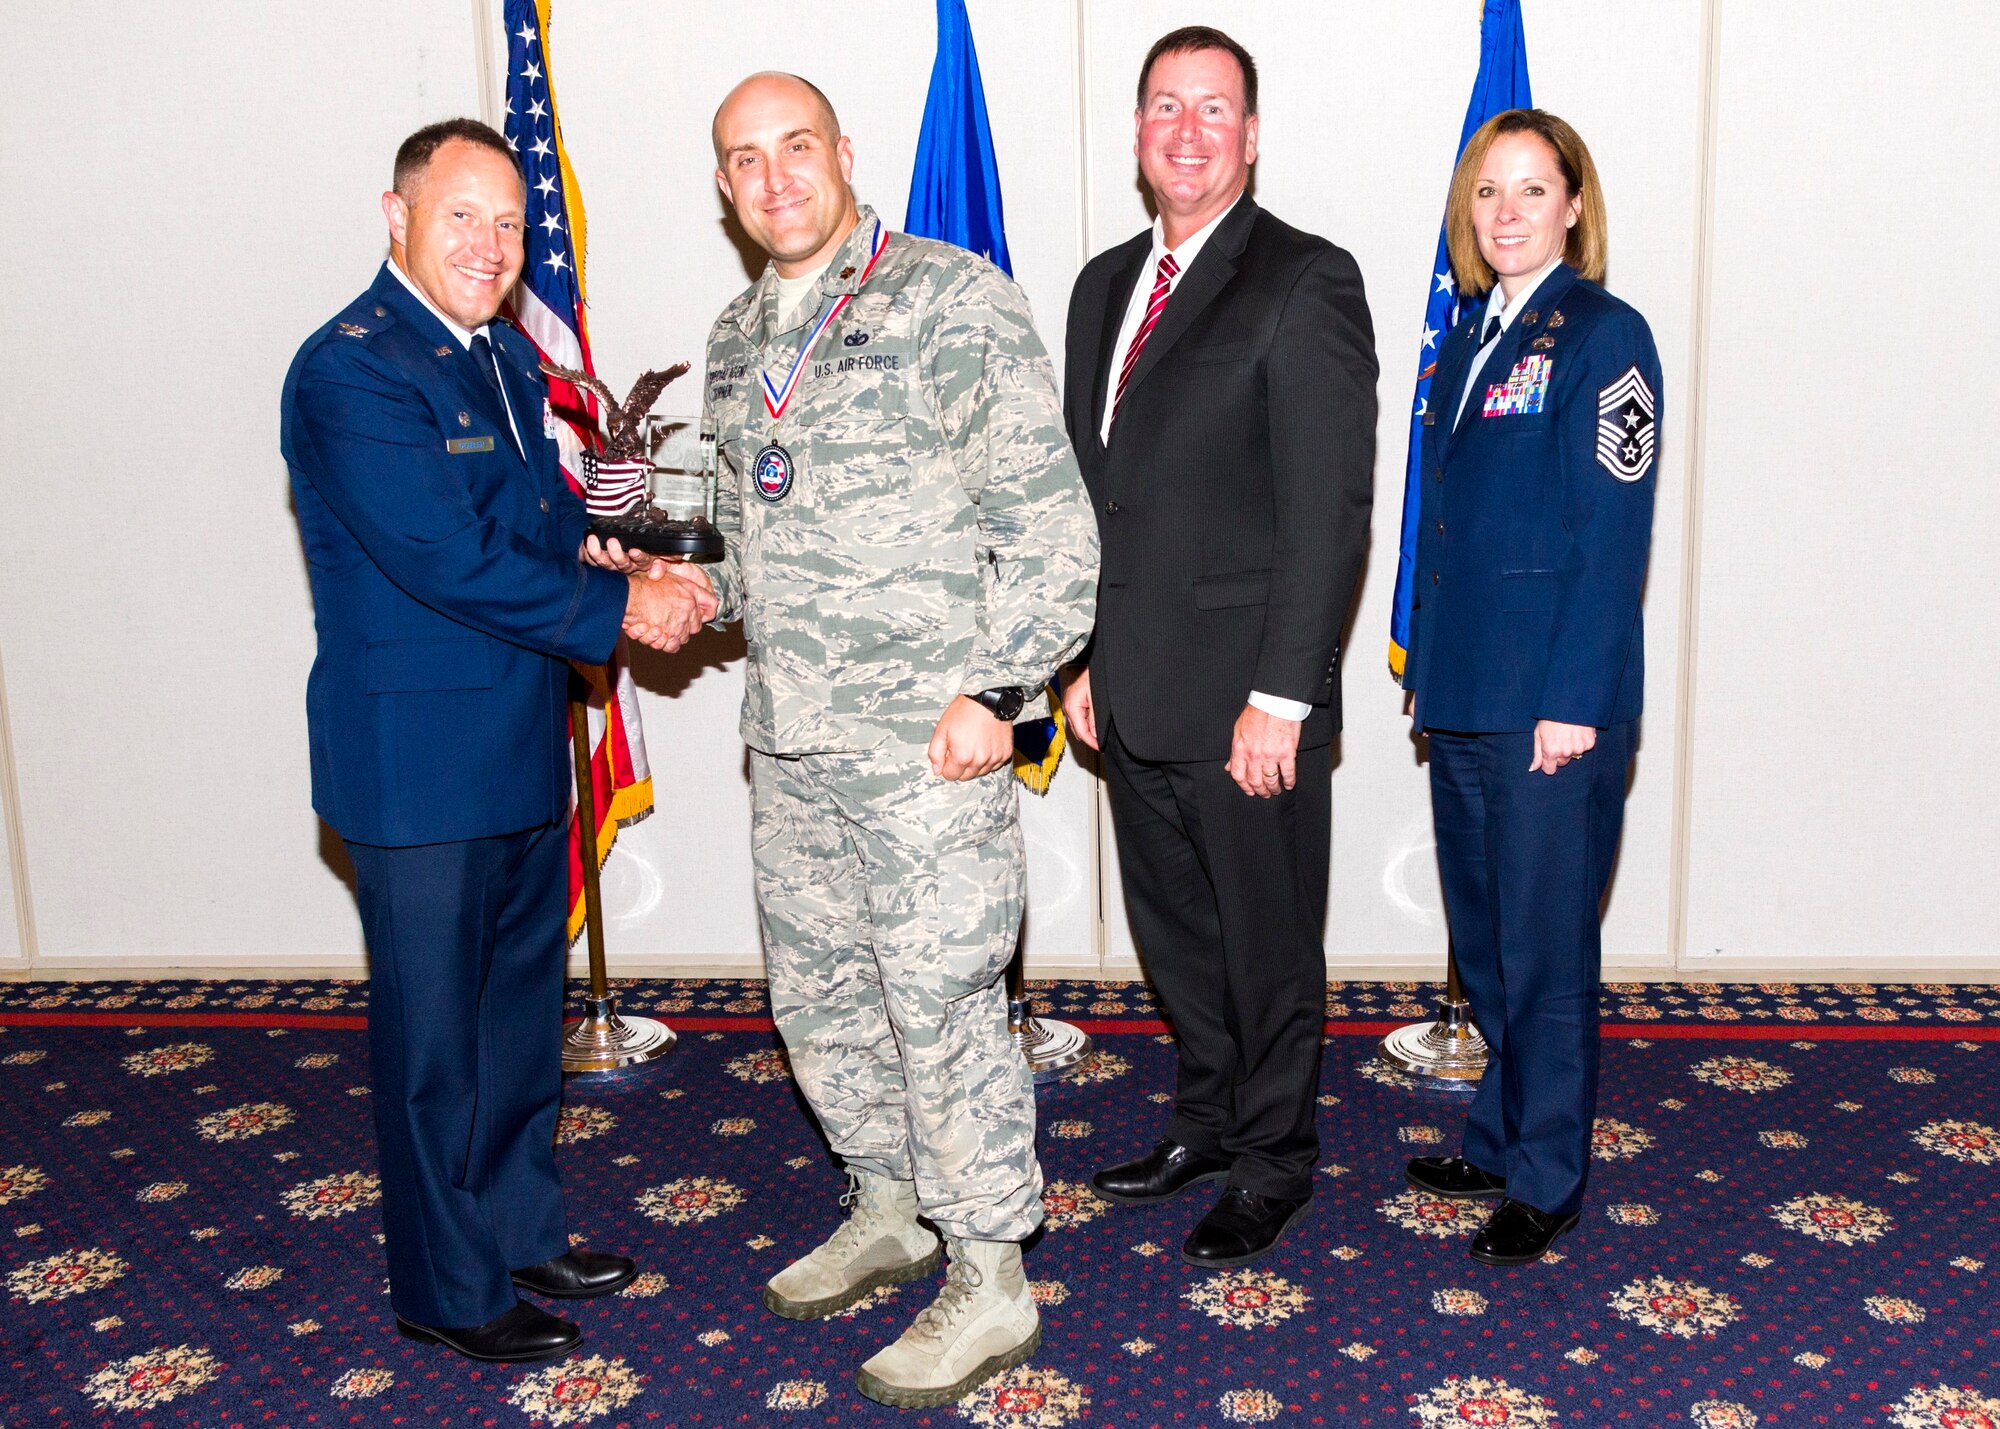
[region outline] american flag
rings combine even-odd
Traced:
[[[505,0],[504,15],[509,34],[505,134],[520,160],[527,183],[527,228],[523,275],[511,298],[515,324],[552,363],[593,374],[585,310],[583,267],[585,228],[580,192],[561,141],[547,54],[549,0]],[[599,863],[608,855],[619,827],[645,817],[653,809],[653,793],[634,684],[622,647],[604,667],[578,667],[589,687],[589,728]],[[597,399],[566,381],[548,380],[562,468],[573,489],[582,496],[581,454],[587,444],[596,447]],[[571,831],[568,934],[573,941],[585,922],[581,826],[573,822]]]

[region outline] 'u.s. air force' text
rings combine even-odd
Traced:
[[[845,357],[836,361],[816,362],[813,366],[813,377],[820,378],[856,370],[898,371],[901,366],[901,354],[889,353],[874,353]]]

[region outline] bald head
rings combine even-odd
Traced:
[[[804,104],[811,112],[810,125],[830,147],[842,137],[839,121],[830,101],[817,86],[800,76],[781,71],[765,71],[750,75],[734,87],[719,106],[712,121],[712,141],[719,165],[725,160],[725,122],[732,117],[732,110],[761,107],[772,102]]]
[[[716,181],[747,235],[771,257],[781,277],[794,277],[826,262],[859,218],[851,187],[853,150],[823,92],[797,75],[768,72],[750,76],[732,90],[714,116],[712,135],[718,163]]]

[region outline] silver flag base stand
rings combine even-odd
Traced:
[[[611,996],[599,998],[584,998],[585,1016],[567,1030],[562,1043],[561,1067],[564,1073],[606,1072],[655,1060],[673,1050],[677,1036],[663,1021],[642,1017],[620,1017]]]
[[[1488,1046],[1472,1021],[1469,1003],[1448,993],[1439,1003],[1437,1017],[1431,1022],[1409,1024],[1385,1036],[1378,1049],[1381,1060],[1400,1072],[1471,1089],[1483,1075],[1489,1056]]]
[[[1009,1034],[1029,1065],[1034,1082],[1040,1085],[1058,1080],[1066,1073],[1081,1066],[1094,1056],[1095,1048],[1089,1036],[1070,1024],[1054,1019],[1039,1019],[1033,1015],[1025,997],[1008,1001]]]

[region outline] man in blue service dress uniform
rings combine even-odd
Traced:
[[[1440,870],[1457,965],[1492,1057],[1467,1118],[1461,1157],[1413,1160],[1408,1179],[1437,1195],[1505,1197],[1470,1251],[1489,1265],[1532,1262],[1575,1221],[1585,1192],[1597,1091],[1600,904],[1616,853],[1644,683],[1641,607],[1655,494],[1658,357],[1644,317],[1560,260],[1508,301],[1497,286],[1490,301],[1475,301],[1443,345],[1423,431],[1422,511],[1408,668],[1417,728],[1428,733]],[[1537,730],[1552,723],[1596,731],[1586,751],[1549,755]]]
[[[559,1101],[569,767],[565,662],[608,659],[622,628],[662,648],[675,648],[714,607],[664,565],[629,574],[580,562],[587,516],[560,473],[533,346],[493,319],[523,265],[524,181],[503,137],[481,124],[459,119],[418,131],[398,150],[393,191],[383,196],[391,255],[369,290],[303,344],[284,383],[282,435],[314,596],[319,652],[307,687],[314,808],[347,842],[371,961],[370,1054],[392,1304],[402,1331],[482,1360],[516,1361],[563,1353],[580,1342],[578,1327],[517,1299],[516,1287],[557,1298],[609,1294],[633,1278],[630,1259],[571,1250],[552,1146]]]

